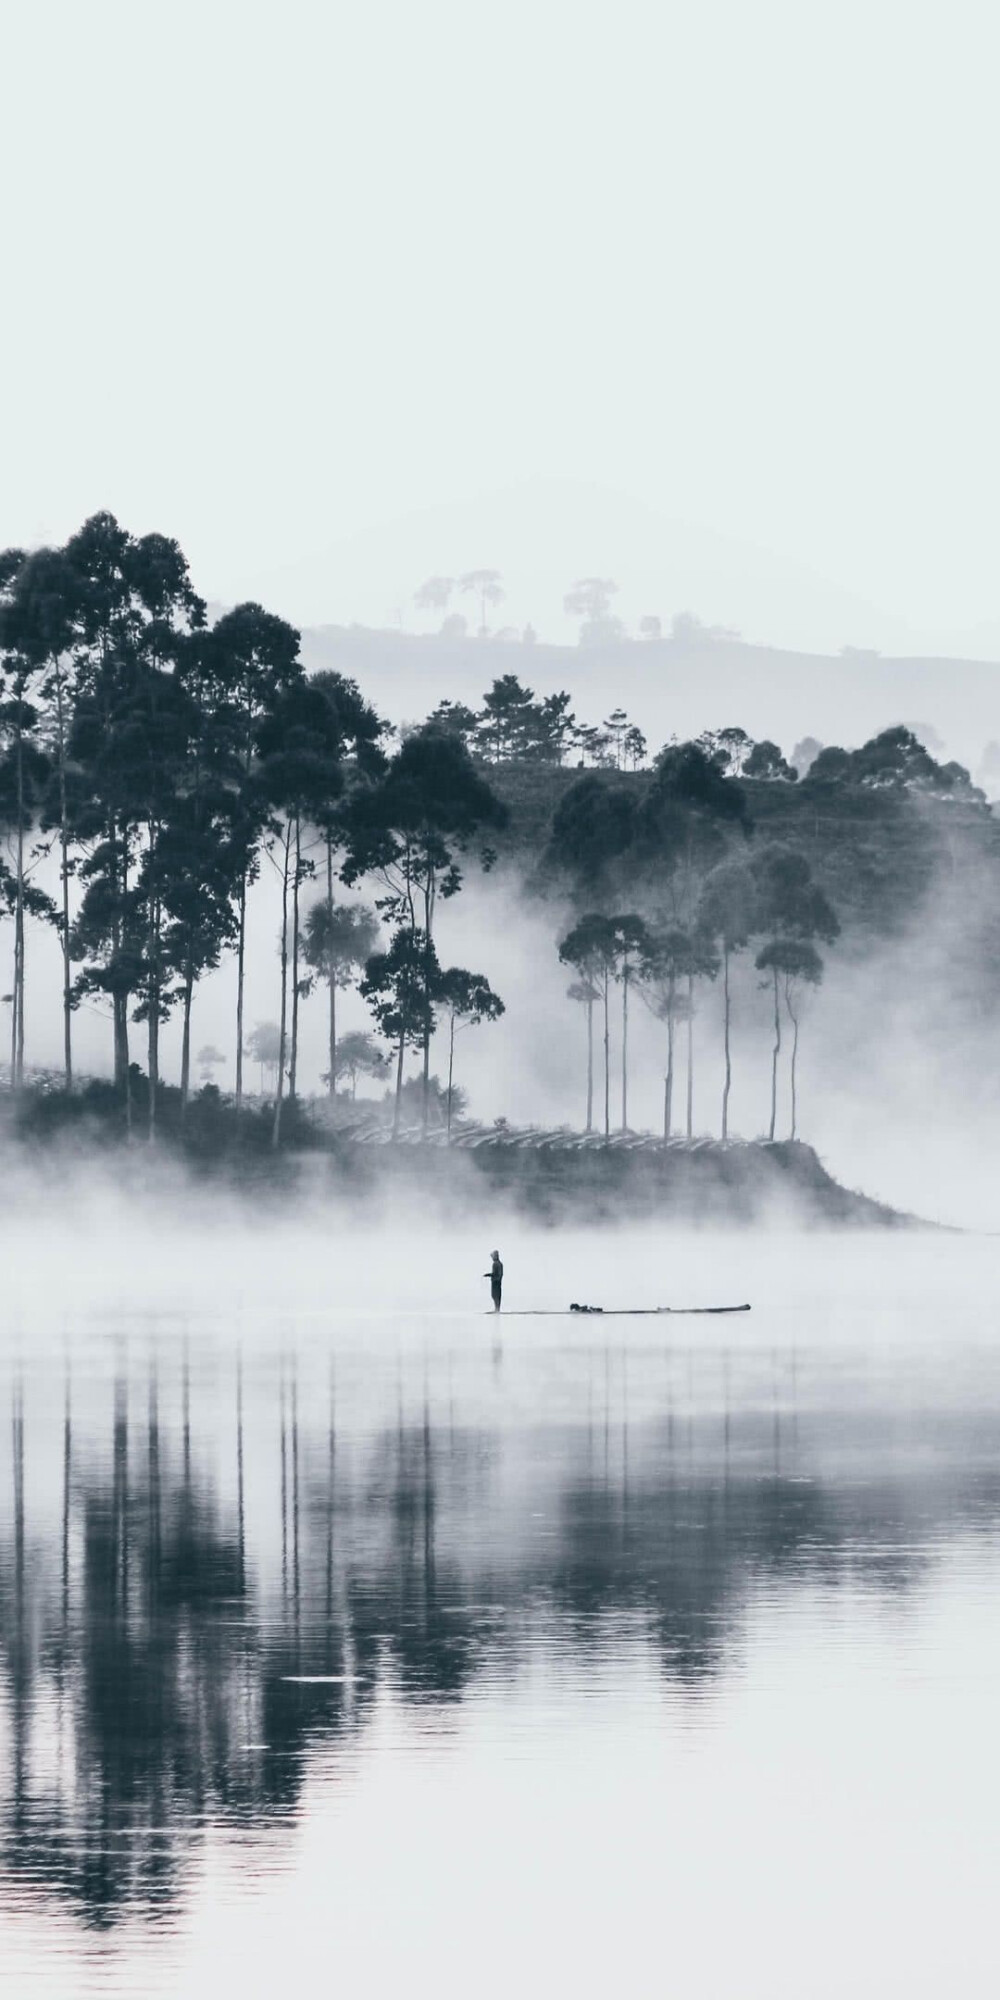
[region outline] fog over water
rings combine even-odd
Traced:
[[[124,1205],[110,1230],[73,1204],[56,1263],[41,1224],[11,1245],[0,1358],[0,1984],[13,1995],[261,1993],[290,1982],[455,1994],[557,1986],[593,1995],[665,1964],[684,1995],[791,1995],[993,1993],[1000,1970],[989,1870],[997,1768],[993,1722],[1000,1559],[1000,1273],[994,1244],[964,1239],[539,1233],[485,1216],[435,1234],[390,1217],[369,1235],[309,1213],[300,1225],[163,1208],[155,1226]],[[572,1297],[606,1305],[754,1301],[735,1319],[518,1318]],[[481,1274],[495,1241],[507,1262],[505,1313],[491,1315]]]

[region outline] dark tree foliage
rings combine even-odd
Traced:
[[[423,982],[425,1014],[422,1039],[425,1092],[429,1077],[429,1050],[433,1030],[432,977],[433,930],[438,896],[448,899],[459,892],[463,878],[457,859],[477,843],[481,866],[491,867],[494,855],[481,836],[506,825],[508,813],[455,734],[427,726],[407,737],[380,779],[368,789],[356,791],[344,814],[344,830],[347,855],[342,874],[349,886],[366,873],[378,875],[386,891],[378,906],[391,921],[421,935],[428,961]],[[400,1077],[404,1043],[399,1044]]]
[[[852,752],[833,746],[821,750],[812,763],[804,780],[812,789],[833,785],[855,785],[875,790],[907,791],[960,800],[973,804],[985,804],[985,794],[973,784],[968,770],[956,761],[941,764],[933,758],[912,730],[900,724],[880,733]]]
[[[784,756],[779,746],[767,739],[755,743],[742,765],[742,775],[749,780],[796,782],[798,773]]]
[[[637,804],[634,792],[595,773],[587,773],[567,788],[553,816],[546,858],[548,868],[565,873],[579,889],[600,897],[608,893],[615,878],[616,867],[631,850],[636,830]]]
[[[369,1005],[379,1033],[395,1047],[396,1071],[393,1136],[398,1137],[401,1115],[404,1059],[407,1049],[423,1050],[435,1026],[434,1006],[440,991],[441,970],[432,940],[419,928],[399,924],[386,951],[374,954],[368,961],[358,990]],[[426,1122],[428,1106],[427,1078],[425,1074],[424,1113]]]

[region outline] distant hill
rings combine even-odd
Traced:
[[[738,724],[756,737],[770,736],[788,753],[805,735],[851,747],[897,721],[938,735],[946,755],[958,758],[977,774],[989,739],[1000,734],[1000,663],[941,658],[892,658],[873,653],[852,652],[834,656],[792,652],[709,635],[572,648],[500,638],[446,637],[354,626],[326,626],[302,632],[303,656],[310,671],[332,668],[357,678],[366,694],[394,724],[422,720],[443,697],[476,706],[495,677],[513,672],[540,694],[567,688],[581,721],[601,721],[612,705],[623,705],[655,747],[672,735],[687,737],[706,729]]]

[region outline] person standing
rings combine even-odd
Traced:
[[[484,1275],[490,1279],[491,1285],[491,1294],[494,1311],[498,1313],[501,1309],[502,1287],[504,1269],[498,1250],[494,1250],[491,1254],[492,1260],[491,1270]]]

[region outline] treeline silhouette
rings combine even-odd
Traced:
[[[504,788],[519,775],[558,773],[535,858],[534,889],[571,898],[576,920],[553,937],[587,1021],[586,1127],[611,1131],[611,988],[620,989],[620,1126],[627,1131],[629,1003],[637,995],[664,1026],[663,1135],[669,1141],[677,1119],[679,1033],[686,1044],[684,1133],[693,1136],[694,1020],[701,992],[719,983],[724,1054],[719,1133],[730,1136],[732,970],[744,959],[771,993],[771,1138],[776,1137],[780,1058],[787,1047],[792,1137],[796,1134],[801,1001],[840,930],[840,913],[797,840],[758,837],[750,792],[798,785],[779,747],[734,727],[662,749],[649,770],[645,738],[619,707],[601,725],[578,724],[565,691],[539,697],[511,673],[496,679],[478,710],[446,702],[399,740],[348,675],[304,673],[296,630],[254,602],[239,605],[210,624],[178,543],[156,533],[135,538],[109,514],[95,515],[60,548],[0,554],[0,830],[0,902],[12,924],[10,1079],[16,1099],[25,1091],[28,1010],[27,943],[31,922],[53,926],[62,951],[64,1085],[73,1089],[73,1013],[89,997],[109,1011],[114,1099],[129,1133],[137,1119],[155,1139],[163,1099],[160,1029],[177,1012],[182,1025],[177,1120],[186,1122],[194,1060],[209,1098],[218,1049],[191,1050],[192,1011],[199,982],[229,957],[236,970],[232,1040],[237,1124],[244,1108],[246,1059],[273,1080],[267,1136],[280,1144],[284,1106],[299,1099],[300,1006],[316,988],[328,996],[328,1094],[364,1075],[391,1082],[392,1132],[398,1133],[415,1095],[420,1128],[450,1123],[462,1103],[453,1074],[456,1031],[499,1018],[505,1005],[482,972],[439,962],[436,923],[440,904],[459,893],[469,863],[489,871],[511,828]],[[988,810],[960,765],[941,765],[902,727],[852,752],[813,744],[803,785],[816,801],[840,789],[927,796]],[[277,875],[281,908],[274,1022],[246,1023],[246,960],[252,893],[266,859]],[[380,1038],[338,1036],[337,995],[356,984]],[[431,1041],[442,1026],[448,1039],[448,1084],[431,1074]],[[595,1122],[595,1017],[601,1021],[603,1105]],[[58,896],[46,891],[40,865],[50,852],[58,862]],[[145,1071],[132,1059],[136,1027],[145,1039]],[[585,767],[567,786],[565,764]],[[339,891],[369,893],[375,907]]]

